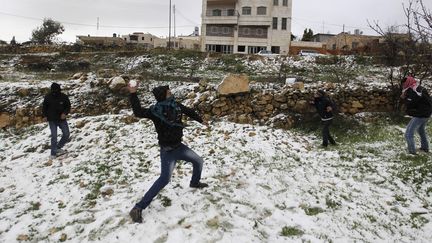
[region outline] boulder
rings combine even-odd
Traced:
[[[217,92],[221,95],[227,95],[241,93],[249,92],[250,91],[249,84],[249,80],[248,76],[244,75],[237,75],[231,74],[227,76],[223,79],[223,81],[218,85],[217,90]]]
[[[98,70],[97,74],[99,77],[106,78],[111,78],[115,76],[116,75],[116,71],[112,69],[102,69]]]
[[[3,128],[8,126],[11,125],[11,120],[12,120],[10,116],[8,114],[4,113],[3,113],[1,114],[0,115],[0,128]]]
[[[121,77],[115,77],[110,80],[109,88],[113,91],[119,91],[127,85],[125,80]]]
[[[25,97],[29,95],[30,93],[29,89],[25,88],[20,88],[17,92],[20,97]]]
[[[294,82],[296,83],[292,84],[292,88],[295,89],[299,90],[303,90],[305,89],[304,84],[303,82]]]
[[[75,73],[72,77],[72,79],[80,79],[83,75],[83,73],[81,72],[77,73]]]
[[[293,109],[293,110],[297,112],[302,113],[308,110],[310,107],[307,101],[305,100],[301,100],[297,101]]]
[[[351,106],[352,108],[363,109],[364,108],[363,104],[362,104],[358,101],[353,101]]]

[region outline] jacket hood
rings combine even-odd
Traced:
[[[169,90],[169,86],[167,85],[165,86],[159,86],[153,89],[152,92],[153,93],[155,97],[158,102],[164,101],[166,98],[167,91]]]
[[[52,83],[51,88],[51,92],[54,94],[59,94],[61,92],[61,88],[59,84],[57,83]]]

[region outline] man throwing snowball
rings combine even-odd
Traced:
[[[142,223],[142,210],[148,207],[155,196],[169,183],[177,160],[182,160],[193,163],[193,172],[189,187],[196,188],[203,188],[208,186],[208,184],[200,182],[203,163],[203,159],[182,142],[183,130],[184,126],[182,122],[182,115],[184,114],[198,122],[206,124],[198,114],[194,110],[184,106],[176,101],[168,86],[160,86],[153,89],[152,92],[157,100],[156,104],[148,108],[142,108],[137,94],[137,82],[131,81],[128,86],[130,94],[130,102],[135,116],[141,118],[147,118],[153,121],[158,135],[158,142],[160,147],[161,169],[161,174],[144,196],[133,208],[129,214],[134,222]]]

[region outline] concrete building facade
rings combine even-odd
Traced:
[[[122,37],[126,43],[139,44],[144,46],[147,48],[151,49],[155,47],[154,45],[155,39],[158,39],[158,37],[148,33],[138,32],[134,32],[134,33],[126,35],[122,35]]]
[[[364,48],[370,46],[377,45],[380,41],[383,38],[379,36],[373,36],[363,35],[359,33],[357,34],[351,34],[344,32],[328,39],[326,43],[327,50],[333,50],[352,51]]]
[[[253,54],[263,50],[270,50],[275,53],[286,55],[289,53],[289,49],[291,37],[292,0],[203,0],[201,39],[201,50],[204,51],[224,53],[238,53]]]

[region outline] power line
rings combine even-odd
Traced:
[[[57,21],[65,25],[70,25],[81,26],[92,27],[107,28],[128,29],[167,29],[170,27],[166,26],[120,26],[114,25],[88,24],[72,22],[64,21]],[[9,16],[20,18],[34,20],[41,21],[45,20],[43,18],[39,18],[20,15],[7,13],[4,12],[0,12],[0,15],[4,15]],[[189,27],[193,27],[196,25],[184,25],[182,26],[178,26],[176,27],[183,28]]]

